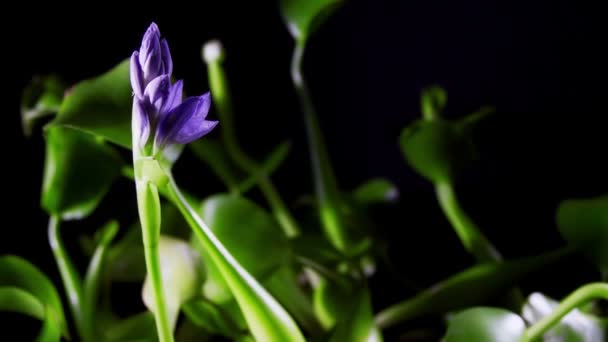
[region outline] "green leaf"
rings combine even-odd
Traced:
[[[226,186],[231,191],[239,190],[240,179],[244,177],[244,174],[238,166],[234,163],[221,143],[211,139],[201,139],[194,142],[189,145],[196,156],[207,164]]]
[[[275,270],[289,262],[289,248],[287,240],[273,217],[256,204],[242,197],[231,195],[221,194],[212,196],[203,202],[200,212],[204,220],[209,224],[215,235],[241,265],[251,274],[258,279],[268,278]],[[224,302],[232,298],[230,291],[220,274],[219,270],[211,262],[206,263],[208,274],[208,278],[204,285],[204,294],[209,298],[219,303]],[[204,249],[195,243],[206,261],[209,257]],[[263,250],[263,257],[259,252]]]
[[[286,158],[289,154],[291,144],[286,141],[279,144],[269,155],[264,161],[256,170],[240,183],[239,187],[242,193],[256,185],[261,177],[269,176],[276,171]]]
[[[344,3],[344,0],[281,0],[280,3],[283,16],[290,32],[295,40],[304,41],[318,29],[325,20],[329,17],[331,13]]]
[[[129,60],[125,60],[112,69],[100,76],[78,83],[65,98],[58,114],[52,124],[77,128],[102,137],[112,142],[127,148],[131,148],[131,125],[132,103],[132,92],[129,73]]]
[[[400,144],[402,152],[411,167],[424,177],[433,182],[443,182],[452,180],[467,166],[475,159],[475,152],[472,142],[455,124],[442,120],[418,120],[404,129],[400,137]]]
[[[34,296],[28,292],[16,287],[4,286],[0,288],[0,311],[10,311],[31,316],[40,320],[44,320],[45,313],[45,309],[42,303]]]
[[[354,295],[351,290],[334,282],[321,278],[314,290],[313,295],[313,305],[314,311],[324,328],[329,329],[333,328],[340,319],[341,321],[344,317],[348,317],[352,310],[351,305],[353,301]]]
[[[337,325],[335,330],[329,342],[340,342],[344,341],[355,342],[382,342],[382,336],[375,323],[374,320],[369,291],[367,288],[361,288],[352,295],[351,302],[349,306],[349,310]]]
[[[604,273],[608,274],[608,232],[608,194],[603,196],[586,199],[576,199],[566,200],[561,203],[557,211],[557,224],[560,232],[565,239],[571,244],[587,255]]]
[[[579,309],[574,309],[561,319],[559,323],[546,332],[543,336],[543,340],[549,342],[555,341],[566,342],[605,341],[607,337],[600,320],[589,315],[584,314]],[[522,311],[522,317],[531,325],[539,321],[553,312],[560,303],[539,293],[532,293],[529,297]]]
[[[17,296],[21,296],[21,299],[14,298],[10,301],[5,298],[0,298],[0,307],[3,309],[10,309],[11,311],[26,310],[30,313],[40,314],[33,303],[33,299],[22,293],[23,292],[36,299],[44,309],[44,318],[45,322],[41,333],[38,337],[37,341],[59,341],[62,333],[67,337],[67,326],[61,301],[58,292],[50,280],[32,264],[18,256],[0,256],[0,288],[4,289],[4,295],[11,291],[16,295],[16,291],[10,290],[10,288],[14,289],[21,290]]]
[[[378,179],[373,179],[366,182],[357,187],[353,192],[354,199],[358,204],[367,206],[379,203],[393,202],[397,200],[399,196],[399,191],[396,186],[387,179],[377,178]]]
[[[41,203],[44,209],[51,215],[60,215],[64,220],[84,218],[94,210],[110,187],[113,181],[119,176],[122,163],[121,159],[114,149],[91,136],[72,129],[60,127],[50,127],[46,132],[46,155]]]
[[[421,97],[421,109],[423,116],[426,120],[432,120],[439,119],[446,105],[447,101],[447,95],[446,91],[442,88],[436,85],[434,85],[423,90]]]
[[[154,342],[158,340],[156,333],[156,328],[153,314],[150,312],[143,312],[118,322],[104,330],[105,334],[106,340],[110,342]]]
[[[63,96],[66,87],[56,74],[42,77],[35,77],[29,85],[24,89],[21,101],[21,112],[22,128],[25,135],[30,137],[33,126],[40,118],[56,113],[59,109],[61,105]]]
[[[221,307],[209,301],[200,299],[196,299],[185,303],[182,308],[189,320],[197,326],[202,328],[211,333],[224,336],[230,338],[234,338],[240,335],[246,334],[248,332],[242,330],[239,326],[234,323],[230,314]]]
[[[112,281],[125,282],[142,282],[146,274],[144,250],[142,242],[141,229],[138,223],[129,228],[127,232],[119,242],[112,245],[109,250],[107,266],[108,270],[106,274]]]
[[[376,319],[380,326],[386,327],[415,318],[430,314],[443,313],[481,304],[508,290],[527,274],[559,260],[571,251],[564,249],[532,257],[502,262],[497,264],[489,263],[477,265],[444,280],[421,292],[414,297],[393,305],[379,313]]]
[[[465,310],[455,315],[449,319],[448,329],[443,341],[446,342],[482,342],[494,341],[499,342],[520,342],[524,335],[526,325],[521,317],[509,311],[502,309],[486,307],[480,307]]]
[[[203,278],[201,270],[200,257],[186,242],[170,237],[161,235],[158,246],[161,263],[161,270],[168,314],[172,327],[175,327],[179,310],[182,304],[193,298],[198,294]],[[154,303],[152,283],[148,275],[144,282],[142,293],[142,297],[146,306],[150,311],[154,311]]]

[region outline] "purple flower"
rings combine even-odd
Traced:
[[[144,35],[140,49],[132,54],[130,64],[130,77],[134,94],[133,107],[133,135],[138,134],[137,142],[140,149],[146,150],[150,142],[154,142],[152,146],[154,155],[170,144],[186,144],[198,139],[208,133],[217,125],[217,121],[205,120],[211,104],[209,93],[200,96],[190,97],[182,101],[183,81],[171,82],[172,61],[168,45],[165,39],[160,39],[160,32],[156,24],[152,23]]]

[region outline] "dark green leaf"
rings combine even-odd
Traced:
[[[287,157],[289,153],[290,149],[290,142],[282,142],[273,150],[260,167],[251,174],[243,181],[239,185],[240,192],[243,193],[257,184],[260,178],[265,176],[269,176],[274,173]]]
[[[361,288],[352,295],[350,305],[348,312],[340,320],[329,342],[340,342],[344,341],[355,342],[382,342],[382,336],[375,323],[372,308],[369,290],[365,288]]]
[[[579,309],[574,309],[561,319],[559,323],[546,332],[543,336],[544,341],[551,342],[574,342],[597,341],[605,341],[606,337],[605,330],[598,319],[589,315],[584,314]],[[523,318],[531,325],[537,322],[555,310],[560,303],[539,293],[532,293],[529,297],[522,311]]]
[[[98,135],[112,142],[127,148],[131,147],[131,128],[132,94],[129,72],[129,60],[125,60],[112,69],[100,76],[77,83],[64,100],[57,117],[51,124],[73,127]]]
[[[560,205],[557,212],[557,224],[562,235],[570,244],[578,248],[599,266],[602,271],[608,274],[608,194],[600,197],[585,199],[575,199],[563,201]]]
[[[216,236],[241,265],[251,274],[258,279],[266,278],[283,265],[289,262],[289,253],[288,242],[277,223],[270,214],[256,204],[242,197],[234,195],[215,195],[204,201],[201,207],[201,216],[214,232]],[[204,285],[204,292],[207,297],[217,302],[224,302],[232,298],[230,291],[213,263],[206,263],[209,278]],[[204,259],[209,259],[205,252],[194,239],[194,244],[202,254]]]
[[[38,339],[40,341],[59,341],[62,333],[67,336],[67,326],[61,301],[58,292],[50,280],[33,265],[27,261],[19,257],[13,256],[2,256],[0,259],[0,288],[11,288],[18,289],[34,297],[45,309],[44,318],[45,322],[41,333]],[[18,304],[20,306],[13,306],[11,310],[26,310],[26,303],[28,313],[33,313],[40,314],[32,305],[32,298],[27,299],[23,296],[20,298],[30,303],[23,302],[11,303],[7,301],[2,302],[0,306],[3,309],[9,309],[8,305]]]
[[[234,163],[220,142],[210,139],[201,139],[194,142],[189,145],[192,149],[197,157],[206,163],[230,190],[233,191],[239,189],[240,179],[244,178],[244,174],[238,166],[234,164]]]
[[[295,40],[304,41],[317,30],[327,17],[345,1],[342,0],[281,0],[280,3],[283,16],[290,32]]]
[[[200,299],[196,299],[188,302],[183,305],[182,309],[190,321],[196,325],[203,328],[207,331],[214,334],[221,335],[229,338],[246,333],[240,329],[240,327],[233,322],[231,316],[221,307],[208,301]]]
[[[471,141],[455,124],[442,120],[418,120],[404,129],[400,137],[400,144],[402,152],[411,167],[424,177],[433,182],[452,181],[475,157],[475,152]]]
[[[313,293],[313,307],[316,314],[322,325],[327,329],[329,329],[335,326],[337,322],[350,315],[352,308],[353,299],[355,295],[351,289],[340,285],[338,283],[321,278]]]
[[[69,128],[59,127],[50,127],[46,132],[46,153],[45,168],[42,195],[42,206],[52,215],[60,215],[64,220],[82,218],[88,215],[94,210],[110,187],[113,181],[119,176],[122,162],[119,156],[113,148],[96,139],[92,136]]]
[[[21,115],[23,132],[26,136],[30,136],[32,128],[36,121],[41,118],[55,113],[59,110],[65,89],[65,86],[58,76],[54,75],[40,77],[35,77],[29,85],[24,90],[21,101]]]
[[[108,270],[107,275],[112,281],[125,282],[139,282],[143,280],[146,274],[145,259],[140,226],[137,224],[130,227],[122,239],[117,243],[110,247],[108,255]]]
[[[396,201],[399,195],[399,191],[395,185],[386,179],[380,178],[373,179],[362,184],[354,190],[353,194],[355,200],[361,205],[371,205],[379,203],[392,202]]]
[[[459,313],[450,318],[446,335],[444,337],[444,342],[487,342],[491,341],[502,342],[520,342],[524,335],[526,326],[522,318],[514,313],[503,309],[484,307],[480,307],[465,310]]]
[[[105,336],[107,341],[114,342],[153,342],[158,340],[156,333],[156,328],[153,314],[150,312],[143,312],[143,313],[130,317],[114,324],[105,330]]]
[[[445,280],[420,293],[414,297],[392,306],[384,310],[377,315],[377,321],[381,326],[386,327],[421,316],[437,313],[443,313],[481,304],[506,291],[527,274],[558,260],[568,254],[570,250],[559,250],[554,252],[532,257],[495,264],[482,264],[472,267]]]

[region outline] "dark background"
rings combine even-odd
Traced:
[[[396,141],[402,129],[419,116],[419,95],[422,88],[436,83],[448,89],[447,118],[458,118],[488,104],[497,107],[497,114],[486,120],[474,136],[480,151],[480,160],[456,186],[465,208],[507,258],[526,256],[564,245],[553,222],[556,205],[564,198],[593,196],[608,192],[607,142],[605,119],[606,79],[605,26],[598,7],[575,1],[504,2],[464,1],[442,3],[425,1],[360,0],[347,2],[311,40],[305,60],[305,71],[341,187],[348,190],[372,177],[387,177],[399,186],[401,202],[380,212],[381,233],[390,243],[390,254],[403,275],[425,286],[458,271],[472,263],[437,206],[432,186],[412,171],[403,160]],[[207,91],[207,74],[199,53],[203,43],[216,37],[224,43],[227,55],[226,67],[234,92],[239,138],[254,156],[262,156],[279,142],[290,138],[293,148],[289,159],[273,178],[289,204],[312,190],[309,164],[301,116],[289,76],[289,62],[293,44],[274,1],[249,3],[245,1],[205,1],[191,7],[167,3],[159,7],[139,5],[130,10],[90,6],[70,9],[42,8],[33,4],[4,13],[13,20],[3,28],[4,89],[3,104],[3,226],[0,254],[13,253],[30,259],[57,280],[57,274],[46,240],[46,214],[38,207],[44,147],[39,128],[32,139],[25,139],[20,129],[19,94],[33,75],[56,72],[70,83],[102,73],[131,54],[151,20],[157,22],[171,47],[176,77],[185,79],[185,89],[190,95]],[[526,292],[540,290],[559,298],[585,281],[599,279],[593,268],[580,257],[535,274],[523,285]],[[206,194],[223,189],[215,178],[189,154],[179,164],[184,184]],[[407,295],[382,270],[372,285],[376,290],[375,306],[380,308]],[[125,181],[112,189],[127,196],[104,201],[104,214],[134,210],[134,195]],[[82,224],[87,233],[106,218],[100,214]],[[82,228],[70,228],[67,234]]]

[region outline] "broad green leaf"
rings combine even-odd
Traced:
[[[506,291],[527,274],[556,261],[567,255],[570,251],[565,249],[541,255],[516,260],[506,261],[498,264],[488,263],[474,266],[434,285],[411,298],[385,309],[377,315],[376,320],[380,326],[386,327],[415,318],[431,314],[448,312],[482,304],[486,301]]]
[[[112,183],[119,175],[122,163],[120,157],[114,149],[91,136],[69,128],[59,127],[49,127],[46,132],[46,155],[41,204],[50,215],[59,215],[65,220],[82,218],[88,215],[94,210],[110,187]]]
[[[21,102],[21,110],[22,128],[25,135],[30,137],[33,126],[38,119],[56,113],[60,107],[65,89],[65,86],[56,74],[42,77],[35,77],[27,87],[23,91]]]
[[[608,195],[586,199],[576,199],[566,200],[561,203],[557,212],[557,224],[561,234],[570,244],[576,247],[594,261],[603,272],[608,275]]]
[[[509,311],[503,309],[486,307],[477,307],[460,312],[449,318],[448,328],[443,340],[445,342],[521,342],[526,328],[524,321],[521,317]]]
[[[0,257],[0,287],[5,289],[9,288],[18,289],[28,294],[36,299],[44,309],[44,320],[43,329],[37,340],[40,341],[59,341],[62,333],[67,336],[67,326],[61,301],[58,292],[50,280],[33,265],[27,261],[19,257],[10,255]],[[23,311],[27,306],[27,310],[31,313],[41,313],[32,305],[32,298],[26,299],[24,294],[21,299],[29,302],[13,302],[3,301],[0,305],[3,309],[9,309],[8,306],[13,305],[12,311],[18,309],[17,303]],[[17,301],[17,298],[12,298],[13,301]]]
[[[381,342],[383,339],[381,334],[375,323],[372,308],[369,290],[365,288],[361,288],[353,294],[346,316],[342,317],[337,325],[335,330],[329,342],[340,342],[344,341],[355,342]]]
[[[423,90],[421,97],[421,108],[423,116],[426,120],[432,120],[439,119],[446,105],[447,99],[447,95],[446,91],[442,88],[436,85],[427,88]]]
[[[158,341],[156,328],[153,314],[149,311],[138,314],[117,322],[108,328],[104,330],[104,334],[107,341],[112,342],[153,342]]]
[[[33,295],[28,292],[16,287],[8,286],[0,287],[0,311],[10,311],[31,316],[40,320],[44,320],[45,312],[44,305]]]
[[[444,120],[418,120],[404,129],[400,137],[400,144],[402,152],[411,167],[424,177],[433,182],[443,182],[452,180],[476,157],[472,142],[455,124]]]
[[[264,279],[271,275],[275,270],[289,262],[289,248],[287,240],[273,217],[256,204],[242,197],[222,194],[212,196],[203,202],[200,212],[203,219],[209,224],[215,235],[241,265],[251,274],[258,279]],[[217,302],[224,302],[232,298],[230,291],[214,264],[207,261],[208,278],[204,285],[204,294],[209,298]],[[206,261],[210,259],[205,250],[195,243]],[[263,256],[259,254],[263,251]]]
[[[304,41],[318,29],[324,21],[328,18],[331,13],[344,3],[344,0],[281,0],[280,3],[283,16],[288,28],[295,40]]]
[[[111,246],[108,253],[107,270],[106,276],[113,281],[124,282],[141,282],[145,277],[146,273],[144,252],[141,233],[141,227],[137,224],[133,224],[128,230],[121,240]]]
[[[52,124],[77,128],[102,137],[112,142],[127,148],[131,148],[131,129],[132,95],[129,72],[129,60],[125,60],[107,72],[97,77],[82,81],[75,86],[65,98],[58,114]]]
[[[353,192],[355,201],[361,205],[371,205],[379,203],[393,202],[397,200],[399,196],[399,191],[395,185],[386,179],[380,178],[376,178],[366,182],[357,187]]]
[[[584,314],[579,309],[575,309],[562,318],[560,322],[545,333],[543,336],[543,342],[574,342],[597,341],[605,341],[607,336],[600,320],[589,315]],[[560,303],[539,293],[532,293],[529,297],[522,311],[522,317],[531,325],[552,313]]]
[[[200,257],[186,242],[167,236],[161,236],[158,247],[161,263],[161,270],[168,314],[173,328],[174,328],[181,305],[198,295],[202,280]],[[148,275],[144,282],[142,293],[143,300],[147,308],[151,311],[155,311],[152,284]]]

